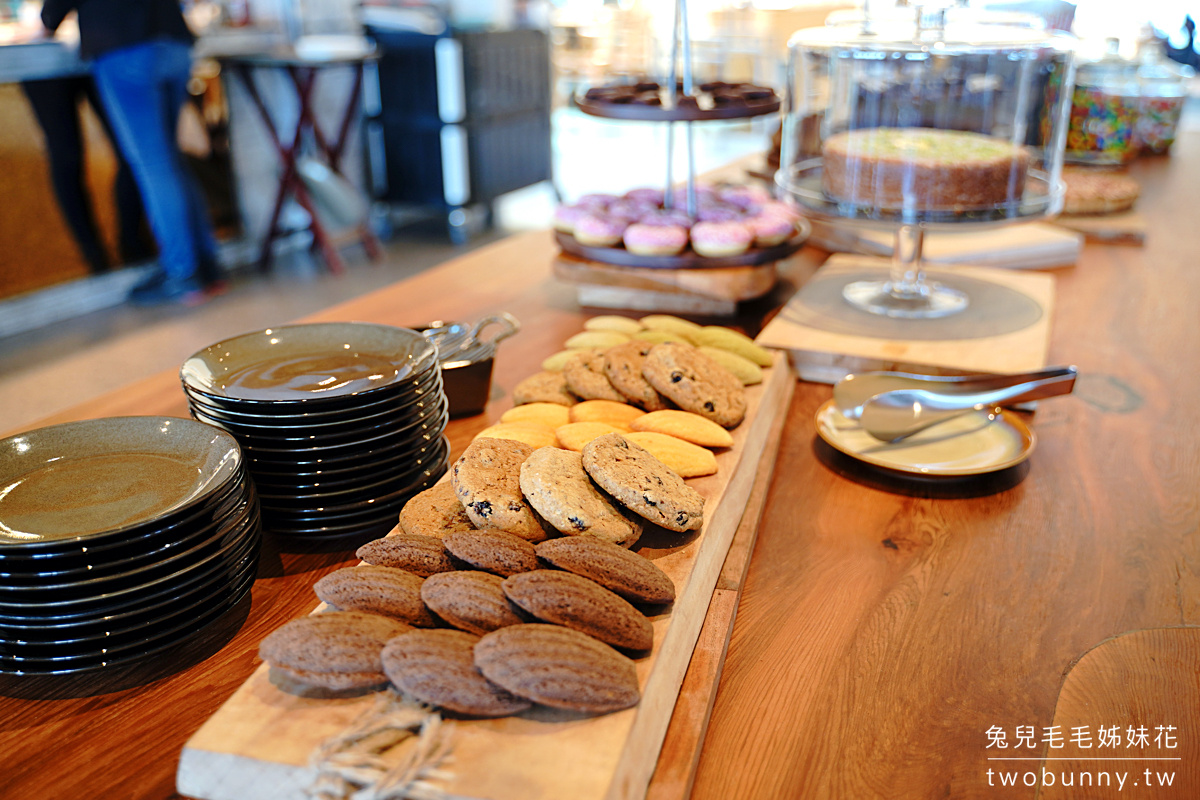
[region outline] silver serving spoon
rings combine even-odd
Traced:
[[[1072,391],[1077,373],[1076,367],[1063,367],[1039,372],[1042,377],[1030,377],[1039,373],[1023,374],[1024,380],[1005,386],[965,390],[962,383],[953,391],[948,392],[925,388],[902,388],[884,391],[871,397],[861,405],[858,416],[859,425],[870,435],[885,442],[896,442],[946,420],[977,410],[996,409],[1002,405],[1032,401],[1067,394]]]
[[[993,391],[1044,379],[1069,376],[1073,379],[1076,373],[1075,367],[1050,367],[1028,372],[1000,375],[991,374],[987,375],[932,376],[909,373],[881,371],[852,374],[845,377],[834,386],[833,395],[836,407],[843,416],[851,420],[858,420],[864,404],[873,397],[888,391],[903,390],[922,390],[941,395],[960,395]]]

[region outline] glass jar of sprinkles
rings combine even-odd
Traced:
[[[1135,64],[1117,56],[1117,39],[1109,40],[1106,55],[1099,59],[1081,63],[1078,68],[1072,100],[1064,160],[1075,163],[1125,165],[1138,155],[1136,132],[1141,104],[1141,95]]]
[[[1139,113],[1134,135],[1142,153],[1165,154],[1174,142],[1182,111],[1188,95],[1187,81],[1194,75],[1194,71],[1187,66],[1168,61],[1159,50],[1153,50],[1143,57],[1137,71],[1140,91]]]

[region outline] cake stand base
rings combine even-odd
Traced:
[[[865,280],[846,284],[842,292],[844,299],[857,308],[875,314],[904,319],[932,319],[957,313],[965,309],[969,302],[965,293],[934,282],[926,283],[920,286],[918,291],[906,291],[890,281]]]
[[[553,262],[554,275],[561,281],[574,285],[580,306],[712,316],[731,316],[736,313],[738,303],[766,295],[777,283],[776,262],[750,266],[692,269],[664,269],[625,267],[585,260],[563,252]]]
[[[788,350],[801,379],[831,384],[852,372],[875,370],[917,371],[929,374],[1012,373],[1045,367],[1053,314],[1055,277],[1049,274],[966,266],[929,268],[929,279],[966,293],[970,302],[959,314],[933,319],[903,319],[878,315],[852,307],[841,295],[846,286],[859,281],[887,280],[890,261],[866,256],[838,254],[830,257],[757,337],[760,345]]]

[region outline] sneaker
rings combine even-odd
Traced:
[[[129,300],[137,305],[153,305],[174,303],[189,306],[199,305],[207,300],[208,296],[195,279],[171,279],[164,276],[156,280],[147,281],[134,287],[129,294]]]

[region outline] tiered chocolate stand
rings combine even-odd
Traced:
[[[776,263],[799,250],[810,233],[809,224],[801,219],[793,236],[777,246],[752,247],[743,254],[725,257],[706,257],[687,249],[673,256],[643,256],[619,247],[590,247],[579,244],[570,234],[556,233],[561,252],[554,265],[556,277],[576,286],[580,305],[715,315],[733,315],[738,302],[763,296],[776,284]],[[694,80],[686,0],[676,0],[668,77],[651,104],[580,95],[574,102],[586,115],[625,121],[667,124],[666,180],[664,190],[664,207],[670,209],[678,202],[674,166],[677,122],[684,125],[687,171],[682,199],[688,216],[697,218],[697,189],[693,124],[713,121],[747,119],[778,112],[782,104],[775,92],[769,91],[736,98],[736,102],[724,103],[722,94],[730,84],[700,85]]]

